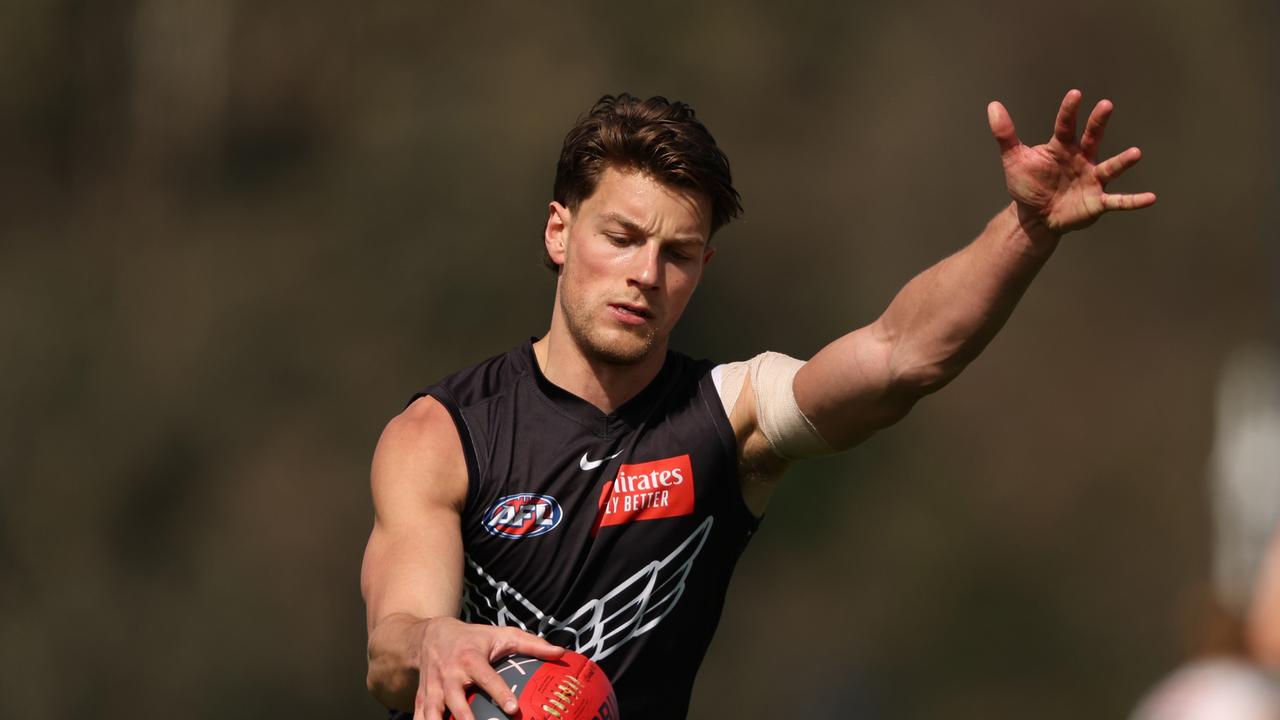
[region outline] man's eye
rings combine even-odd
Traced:
[[[627,236],[611,234],[606,234],[606,236],[614,245],[623,246],[629,244],[630,240]]]

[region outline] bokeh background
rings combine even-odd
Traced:
[[[1002,98],[1028,143],[1046,140],[1060,97],[1070,86],[1117,103],[1105,150],[1141,145],[1146,159],[1115,187],[1160,193],[1153,210],[1109,217],[1065,242],[1000,337],[960,380],[859,450],[796,468],[742,562],[695,696],[693,717],[1036,718],[1122,717],[1155,680],[1194,650],[1205,613],[1210,528],[1205,486],[1216,373],[1232,348],[1273,338],[1278,316],[1275,0],[1084,2],[820,2],[476,3],[187,0],[2,0],[0,25],[0,717],[381,717],[363,686],[365,633],[357,570],[371,520],[366,467],[380,429],[416,387],[545,330],[553,287],[538,244],[562,133],[603,93],[624,90],[691,101],[729,155],[748,213],[718,237],[720,251],[676,338],[689,354],[736,360],[768,348],[806,357],[833,337],[872,320],[910,275],[964,244],[1007,199],[983,108]]]

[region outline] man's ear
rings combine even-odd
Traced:
[[[548,217],[544,235],[544,242],[547,254],[554,264],[563,267],[565,259],[568,229],[572,219],[572,213],[568,208],[553,200],[548,206]]]
[[[711,247],[709,243],[708,243],[703,252],[703,268],[709,265],[716,252],[716,247]]]

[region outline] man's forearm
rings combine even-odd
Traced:
[[[1021,215],[1013,202],[991,219],[981,234],[965,248],[916,276],[900,291],[877,322],[892,349],[889,361],[895,377],[921,396],[938,389],[952,380],[990,341],[1006,321],[1024,292],[1056,247],[1059,239],[1034,220]]]

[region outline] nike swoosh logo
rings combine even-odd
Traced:
[[[587,453],[585,453],[580,460],[580,466],[583,471],[589,471],[597,468],[607,461],[619,456],[624,451],[620,451],[612,455],[598,460],[590,460]]]

